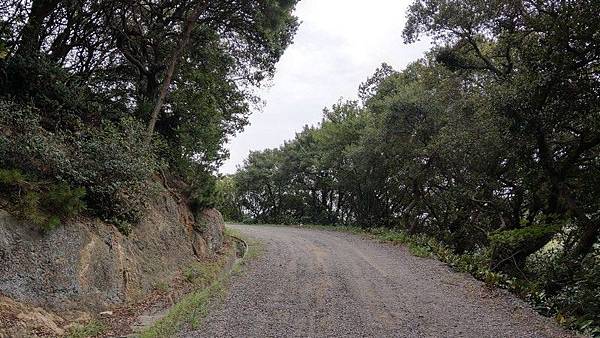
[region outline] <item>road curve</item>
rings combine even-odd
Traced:
[[[380,243],[354,235],[328,231],[283,227],[234,225],[230,226],[263,243],[265,252],[250,264],[244,274],[233,277],[226,299],[212,310],[198,331],[182,333],[183,337],[565,337],[569,335],[548,318],[540,316],[524,303],[505,292],[491,290],[468,275],[451,272],[448,267],[437,260],[414,257],[403,247]]]

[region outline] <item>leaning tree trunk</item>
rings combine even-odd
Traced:
[[[576,216],[582,227],[582,232],[580,237],[571,254],[573,261],[578,261],[585,257],[588,253],[592,251],[594,245],[597,241],[600,233],[600,226],[597,221],[597,219],[591,219],[582,208],[578,206],[575,198],[566,186],[563,189],[563,193],[567,202],[569,211]]]
[[[22,30],[19,45],[16,54],[22,57],[27,57],[39,52],[44,21],[58,6],[59,0],[34,0],[31,5],[31,9],[28,16],[28,20]]]
[[[147,129],[146,143],[150,145],[155,126],[169,88],[174,74],[175,69],[185,50],[189,42],[192,31],[201,14],[210,3],[206,1],[199,1],[185,21],[184,27],[176,47],[168,62],[168,66],[160,89],[159,94],[151,114]]]

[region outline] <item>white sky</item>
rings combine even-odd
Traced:
[[[400,71],[409,63],[422,57],[430,45],[429,40],[407,45],[403,44],[401,34],[405,21],[406,9],[412,0],[300,0],[295,11],[301,22],[292,45],[287,49],[277,66],[277,71],[270,87],[261,91],[260,95],[266,104],[263,110],[252,114],[249,126],[240,134],[233,138],[228,146],[232,157],[220,168],[220,173],[233,173],[248,155],[250,151],[276,147],[291,139],[306,125],[313,125],[321,121],[323,108],[335,104],[339,98],[356,99],[359,84],[367,79],[384,61]]]

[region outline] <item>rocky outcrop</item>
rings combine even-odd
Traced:
[[[223,222],[219,212],[215,210],[205,210],[194,215],[180,197],[165,191],[153,202],[141,223],[137,225],[129,236],[124,236],[113,226],[97,220],[83,219],[68,224],[43,235],[33,226],[19,221],[4,211],[0,209],[0,294],[17,301],[52,310],[65,311],[100,311],[113,305],[139,298],[159,283],[168,279],[195,260],[209,257],[221,248],[223,237]]]
[[[194,227],[197,233],[201,233],[208,246],[208,250],[215,252],[221,250],[224,240],[224,221],[223,217],[219,211],[215,209],[205,209],[195,215],[197,220]]]

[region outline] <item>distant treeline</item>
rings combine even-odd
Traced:
[[[600,322],[600,272],[598,238],[600,227],[600,18],[600,2],[592,0],[453,1],[419,0],[411,5],[403,35],[405,42],[414,42],[422,33],[433,37],[436,45],[425,58],[397,72],[385,64],[359,88],[359,101],[340,102],[325,110],[321,124],[306,128],[279,148],[252,153],[236,174],[220,180],[222,208],[230,219],[264,223],[314,223],[396,228],[412,234],[425,234],[451,246],[458,253],[487,251],[489,268],[529,280],[555,300],[568,315],[582,316],[583,323]],[[530,265],[534,258],[545,263]]]

